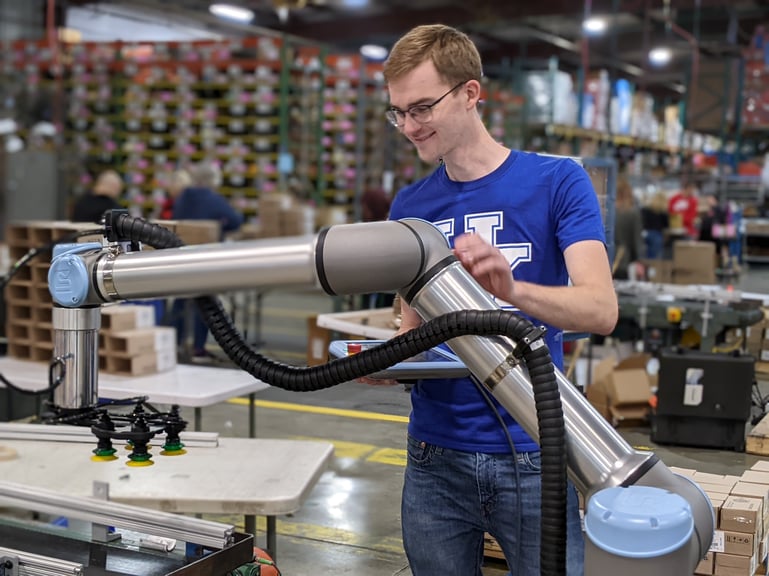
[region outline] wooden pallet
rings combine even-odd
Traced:
[[[766,414],[761,420],[747,435],[745,452],[747,453],[765,456],[769,456],[769,414]]]

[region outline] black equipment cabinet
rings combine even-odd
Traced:
[[[655,443],[703,447],[744,451],[745,445],[746,424],[751,414],[751,395],[755,374],[753,357],[706,353],[698,351],[668,349],[660,352],[659,380],[656,412],[652,420],[651,439]]]

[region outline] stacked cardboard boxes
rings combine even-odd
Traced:
[[[756,372],[769,372],[769,308],[764,307],[763,312],[764,318],[754,325],[744,328],[733,328],[728,330],[725,334],[725,344],[742,347],[744,343],[745,351],[756,359]]]
[[[672,274],[674,283],[687,285],[694,284],[716,284],[716,252],[714,243],[684,240],[678,240],[673,243],[673,253]]]
[[[646,269],[646,281],[665,284],[673,283],[686,285],[693,284],[716,284],[716,252],[714,243],[685,240],[678,240],[673,243],[673,260],[658,259],[641,261]]]
[[[636,424],[646,421],[650,410],[650,403],[656,384],[656,378],[648,373],[647,365],[651,357],[646,354],[634,354],[620,360],[614,355],[610,355],[600,361],[593,369],[593,376],[586,392],[588,400],[598,412],[615,426],[631,423]]]
[[[111,374],[137,376],[166,371],[175,367],[177,363],[176,331],[173,327],[155,326],[155,310],[154,306],[124,304],[102,307],[102,326],[99,336],[99,350],[100,370]]]
[[[262,194],[259,201],[260,229],[259,236],[266,238],[284,236],[298,236],[314,234],[316,227],[316,216],[314,207],[300,201],[290,194],[284,193]]]
[[[767,539],[769,535],[769,462],[759,462],[740,476],[708,474],[689,469],[670,468],[675,472],[691,477],[709,496],[714,508],[717,529],[709,552],[696,568],[695,574],[721,576],[752,576],[756,574],[765,574],[765,562],[767,558]]]

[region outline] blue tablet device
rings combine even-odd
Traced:
[[[440,378],[455,378],[466,377],[470,375],[470,371],[458,357],[449,351],[436,347],[424,352],[420,353],[408,359],[377,373],[370,375],[370,377],[380,379],[399,379],[406,380]],[[337,358],[346,356],[383,344],[386,340],[338,340],[330,342],[329,352],[332,357]]]

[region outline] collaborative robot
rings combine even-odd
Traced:
[[[627,576],[657,574],[690,574],[708,551],[714,534],[714,513],[708,497],[691,479],[673,473],[654,453],[633,449],[552,363],[541,328],[512,312],[502,310],[458,262],[441,231],[428,222],[416,219],[330,226],[316,235],[188,246],[163,227],[117,212],[108,216],[105,242],[58,245],[48,275],[54,303],[54,354],[61,366],[60,383],[53,396],[57,411],[64,413],[95,404],[98,398],[98,335],[101,307],[104,303],[168,296],[194,297],[219,345],[234,363],[266,383],[293,391],[319,390],[379,371],[446,341],[470,372],[540,445],[542,454],[542,500],[541,563],[543,574],[565,574],[566,481],[569,477],[586,499],[586,575],[621,573]],[[264,287],[317,286],[331,295],[395,291],[424,319],[424,324],[377,347],[312,368],[286,366],[259,355],[240,337],[214,294]],[[149,251],[135,250],[143,243],[159,249]]]

